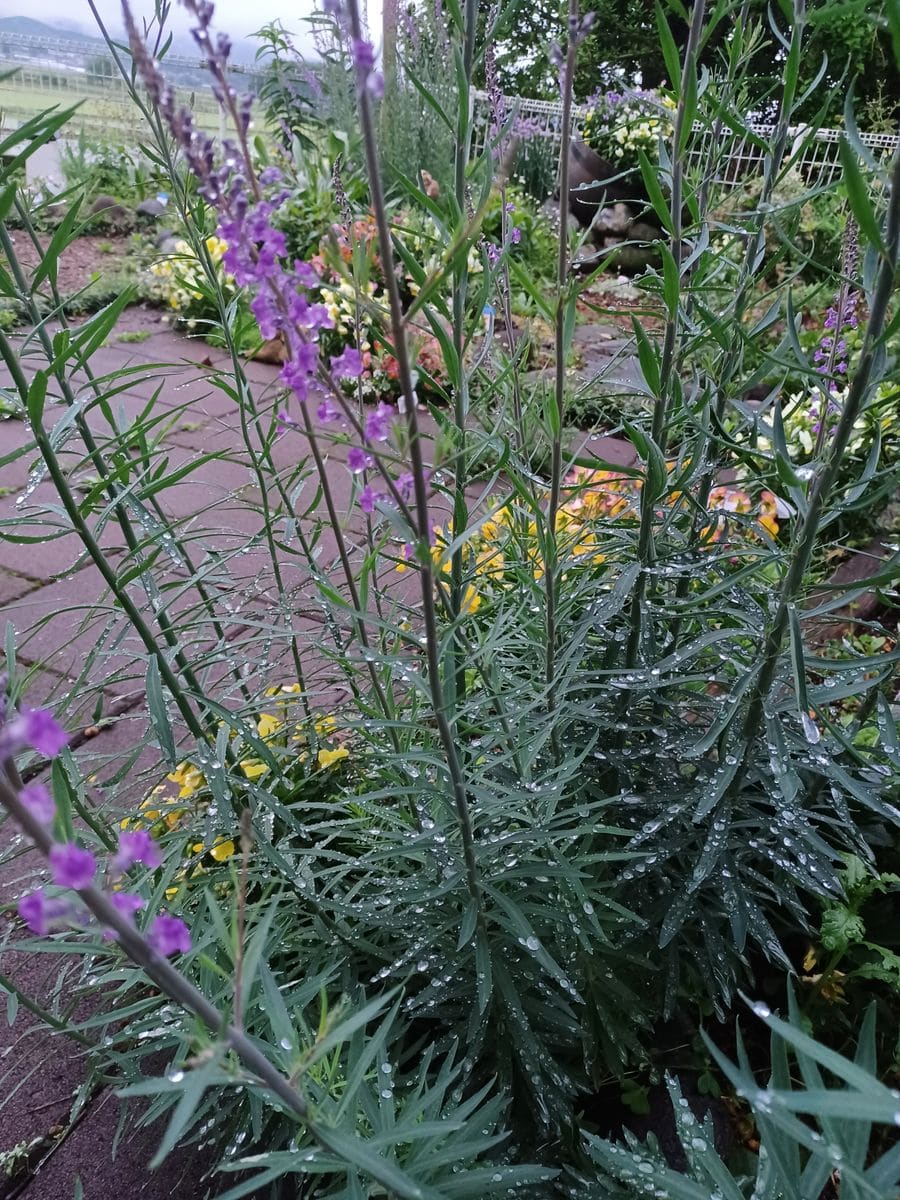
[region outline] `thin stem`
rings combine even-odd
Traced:
[[[742,731],[745,762],[761,726],[765,705],[773,684],[792,607],[798,595],[814,549],[819,526],[835,483],[855,423],[864,407],[875,362],[885,328],[900,255],[900,149],[897,149],[892,166],[884,243],[860,359],[839,421],[835,428],[827,455],[816,471],[811,484],[807,510],[799,532],[796,547],[781,589],[775,614],[764,644],[759,679],[747,709]],[[744,771],[737,771],[733,787],[739,784]]]
[[[384,271],[395,351],[411,460],[418,542],[418,568],[421,590],[429,689],[436,724],[447,764],[462,840],[468,889],[473,901],[480,907],[481,895],[475,851],[474,834],[465,782],[451,724],[448,718],[440,673],[439,640],[434,597],[434,581],[430,550],[430,520],[425,468],[418,424],[416,399],[393,253],[393,249],[379,165],[371,103],[362,71],[357,70],[357,95],[372,201]],[[348,10],[352,35],[361,40],[363,36],[358,0],[348,0]]]
[[[545,627],[545,681],[547,689],[547,703],[552,722],[551,737],[555,758],[559,757],[556,723],[556,690],[558,550],[556,527],[560,498],[562,467],[562,439],[564,422],[566,361],[568,348],[565,333],[565,322],[568,294],[569,253],[568,224],[569,192],[569,160],[573,97],[573,85],[577,54],[576,28],[578,17],[578,0],[568,0],[568,39],[564,70],[561,77],[562,97],[561,140],[559,166],[559,229],[555,309],[555,348],[554,431],[551,447],[550,488],[544,539]]]

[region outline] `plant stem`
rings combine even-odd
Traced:
[[[545,628],[545,682],[547,690],[547,705],[551,720],[551,740],[555,759],[559,757],[558,733],[556,725],[556,662],[558,631],[558,596],[557,592],[558,554],[556,527],[560,498],[562,467],[562,439],[564,422],[566,361],[568,348],[565,329],[568,292],[569,250],[568,226],[569,204],[569,165],[574,77],[577,53],[575,30],[578,18],[578,0],[568,0],[568,38],[565,63],[561,78],[562,98],[562,134],[559,163],[559,229],[555,309],[555,375],[553,433],[551,448],[550,489],[544,538]]]
[[[880,349],[900,258],[900,148],[897,149],[892,165],[884,243],[874,287],[869,317],[858,367],[850,385],[846,402],[825,457],[815,472],[810,489],[807,511],[798,534],[796,546],[780,591],[776,611],[764,643],[759,680],[749,703],[742,729],[745,764],[761,726],[765,703],[773,685],[791,609],[798,595],[816,543],[816,536],[856,421],[865,404],[877,353]],[[743,770],[736,772],[733,787],[739,786]]]
[[[416,398],[394,262],[393,249],[378,158],[371,102],[362,73],[358,71],[358,102],[372,202],[385,278],[394,344],[411,460],[418,542],[418,569],[421,591],[429,687],[433,711],[447,766],[461,835],[468,889],[473,902],[481,909],[481,892],[475,850],[474,832],[465,782],[442,686],[432,564],[430,550],[430,520],[425,468],[418,425]],[[359,40],[363,37],[358,0],[347,0],[352,35]]]

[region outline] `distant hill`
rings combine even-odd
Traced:
[[[94,37],[70,27],[63,30],[32,18],[23,16],[0,17],[0,33],[6,32],[26,36],[51,39],[55,40],[61,37],[67,40],[90,42],[97,42],[101,39]]]
[[[87,49],[94,45],[99,53],[106,53],[105,44],[99,36],[90,34],[67,22],[64,26],[52,26],[42,21],[25,16],[18,15],[9,17],[0,17],[0,36],[5,33],[53,41],[63,40],[83,44]],[[171,53],[190,59],[198,60],[197,46],[188,33],[176,33],[173,38]],[[256,43],[248,39],[236,38],[231,60],[247,65],[253,65]],[[114,22],[111,27],[112,37],[123,37],[124,33]]]

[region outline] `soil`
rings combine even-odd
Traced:
[[[81,290],[97,278],[116,272],[129,253],[130,238],[106,234],[84,236],[76,239],[61,253],[58,270],[58,288],[63,295],[70,295]],[[18,260],[28,272],[32,271],[40,262],[40,255],[26,232],[19,230],[11,234]],[[43,248],[49,244],[52,235],[38,235]],[[0,253],[0,263],[6,266],[6,256]]]

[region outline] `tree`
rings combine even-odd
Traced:
[[[887,0],[807,0],[807,29],[801,79],[801,92],[813,83],[823,62],[827,61],[826,72],[820,84],[807,99],[797,118],[803,119],[816,113],[826,98],[830,103],[827,120],[839,121],[847,88],[853,84],[859,123],[864,127],[887,128],[900,114],[900,75],[893,69],[889,33],[882,18]],[[667,81],[653,0],[584,0],[583,8],[597,14],[593,31],[580,47],[576,77],[576,95],[583,100],[599,89],[626,86],[656,87]],[[558,85],[546,53],[551,42],[563,39],[564,5],[558,0],[521,0],[507,9],[497,28],[494,48],[503,89],[521,95],[551,98],[558,94]],[[758,90],[754,99],[762,103],[782,72],[779,43],[770,32],[751,72]],[[700,63],[714,71],[733,13],[704,44]],[[687,22],[671,8],[667,14],[669,27],[680,51],[687,38]],[[768,26],[769,0],[749,0],[749,20]],[[788,20],[780,3],[771,5],[783,32]],[[486,21],[493,7],[482,0],[482,19]]]

